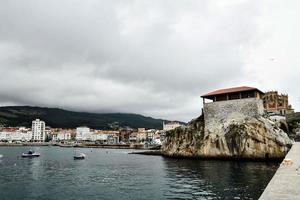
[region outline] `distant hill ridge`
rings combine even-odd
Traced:
[[[150,117],[146,117],[142,115],[137,114],[123,113],[95,113],[79,112],[69,111],[57,108],[34,107],[28,106],[6,106],[4,107],[0,107],[0,125],[11,126],[23,126],[30,127],[33,120],[37,118],[45,121],[47,126],[58,128],[75,128],[79,126],[87,126],[91,128],[98,129],[111,129],[117,125],[121,127],[128,126],[132,128],[144,128],[148,129],[153,128],[158,129],[162,129],[163,122],[168,120],[156,119]]]

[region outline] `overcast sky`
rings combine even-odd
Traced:
[[[256,87],[264,91],[273,90],[289,94],[291,103],[296,110],[300,110],[300,76],[300,50],[299,1],[265,0],[250,1],[236,0],[227,1],[201,0],[186,1],[166,0],[105,0],[46,0],[40,1],[32,0],[0,0],[0,105],[28,105],[56,107],[78,111],[99,112],[123,112],[136,113],[159,118],[188,121],[200,115],[202,104],[200,95],[215,89],[245,85]]]

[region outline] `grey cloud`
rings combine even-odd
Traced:
[[[227,3],[216,1],[89,1],[70,0],[53,1],[0,1],[0,72],[3,76],[0,80],[0,104],[35,105],[60,107],[75,110],[99,112],[131,112],[171,119],[188,120],[200,114],[201,106],[200,94],[219,87],[235,86],[251,80],[248,71],[248,51],[260,35],[260,22],[265,2],[232,1]]]

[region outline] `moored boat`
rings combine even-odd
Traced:
[[[80,155],[74,155],[74,160],[81,160],[85,159],[86,155],[83,153],[78,154]]]
[[[25,157],[29,158],[38,157],[40,156],[40,153],[36,153],[35,151],[31,150],[29,150],[28,153],[22,153],[22,157],[25,158]]]

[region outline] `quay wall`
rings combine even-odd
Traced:
[[[276,172],[264,191],[259,200],[299,200],[300,198],[300,155],[300,142],[295,142]]]

